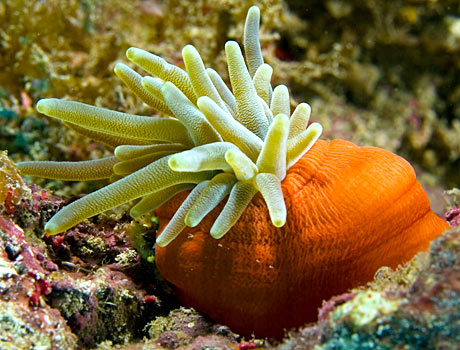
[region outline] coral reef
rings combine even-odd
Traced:
[[[460,191],[457,187],[453,189],[445,192],[447,199],[448,204],[447,211],[443,215],[443,217],[449,224],[452,227],[460,226]]]
[[[117,224],[124,214],[123,210],[99,217],[94,223],[79,226],[63,235],[51,237],[43,234],[43,222],[49,220],[50,215],[64,204],[64,200],[37,187],[24,185],[13,164],[3,153],[2,160],[5,183],[3,189],[21,189],[13,196],[6,196],[0,204],[3,210],[0,216],[1,278],[2,326],[4,345],[22,349],[32,349],[36,346],[45,349],[70,349],[78,346],[91,347],[102,341],[125,342],[142,336],[144,324],[155,315],[164,313],[163,307],[175,305],[174,301],[162,302],[173,298],[160,290],[167,290],[158,279],[152,264],[143,261],[133,247],[134,230],[137,235],[148,229],[137,224]],[[145,278],[144,274],[149,271],[150,278]]]
[[[459,246],[460,230],[452,229],[434,241],[429,253],[421,253],[407,265],[395,271],[383,269],[377,273],[375,282],[366,289],[362,288],[332,299],[324,303],[318,323],[292,332],[279,346],[256,340],[244,341],[223,326],[217,325],[191,310],[182,308],[148,322],[158,311],[158,297],[148,294],[137,284],[132,284],[121,271],[107,265],[90,272],[73,257],[73,264],[54,258],[60,265],[53,264],[41,245],[29,245],[27,241],[35,241],[32,237],[26,238],[22,230],[11,221],[1,216],[2,276],[1,290],[2,300],[2,329],[7,336],[5,345],[25,349],[40,344],[46,349],[71,349],[77,346],[77,334],[80,345],[94,345],[99,342],[97,349],[133,350],[138,349],[193,349],[205,347],[219,347],[223,349],[251,349],[255,348],[280,349],[361,349],[366,344],[376,349],[383,349],[403,347],[411,349],[441,347],[454,350],[458,340],[458,292]],[[127,316],[123,310],[133,309],[139,313],[139,305],[144,308],[151,304],[155,311],[138,323],[127,322],[122,318]],[[46,249],[56,250],[56,243],[49,242]],[[122,332],[116,325],[126,327]],[[141,341],[142,334],[149,337]],[[125,345],[116,344],[127,341]]]
[[[379,146],[404,155],[414,166],[439,214],[445,212],[441,192],[459,184],[459,65],[458,4],[456,0],[434,1],[395,0],[391,2],[330,0],[326,1],[262,0],[257,2],[264,14],[260,37],[266,62],[276,67],[275,82],[289,83],[295,101],[310,101],[314,112],[312,119],[323,124],[327,138],[345,138],[359,144]],[[110,149],[81,137],[52,120],[36,114],[33,107],[39,98],[57,96],[138,114],[149,110],[113,77],[112,70],[128,46],[134,45],[159,54],[170,62],[181,65],[180,49],[189,42],[199,49],[204,60],[221,72],[226,70],[220,47],[229,39],[239,39],[243,32],[243,19],[250,4],[243,0],[198,1],[152,0],[117,1],[71,0],[32,1],[4,0],[0,5],[0,149],[8,149],[12,160],[71,160],[96,159],[110,154]],[[402,291],[403,303],[398,309],[379,310],[367,325],[356,325],[352,309],[359,308],[353,296],[367,292],[358,290],[327,302],[319,323],[292,335],[279,348],[342,347],[341,338],[361,349],[372,343],[378,348],[404,347],[402,337],[396,345],[378,324],[406,330],[407,348],[415,348],[415,334],[434,348],[458,348],[451,339],[439,336],[455,329],[455,305],[440,305],[441,301],[457,295],[455,272],[459,252],[452,233],[436,241],[440,250],[433,255],[439,269],[435,274],[424,259],[418,258],[394,274],[381,269],[379,281],[371,288],[370,301],[383,300],[387,306],[399,303],[394,296]],[[91,278],[93,263],[104,264],[103,254],[108,253],[110,263],[122,262],[124,271],[137,271],[134,275],[155,276],[155,271],[139,274],[139,268],[129,269],[143,260],[124,243],[114,250],[98,239],[78,244],[80,231],[84,240],[91,234],[109,232],[116,224],[111,217],[130,225],[125,209],[101,215],[79,226],[72,238],[64,236],[43,237],[42,226],[69,198],[58,197],[36,186],[24,186],[2,155],[0,182],[6,170],[10,177],[0,193],[15,193],[10,202],[2,203],[1,218],[8,223],[2,231],[2,238],[17,236],[18,225],[26,233],[22,246],[31,248],[46,274],[62,279],[83,281],[86,275],[92,303],[97,289]],[[85,348],[58,314],[50,308],[46,285],[35,287],[35,277],[26,278],[20,261],[6,259],[1,262],[1,279],[2,312],[10,312],[2,321],[2,333],[9,335],[4,347],[29,349],[36,345],[44,349]],[[145,323],[125,330],[136,333],[124,336],[121,331],[113,341],[94,335],[100,349],[159,349],[158,341],[141,340],[144,325],[158,315],[166,317],[178,304],[159,295],[156,279],[150,288],[138,282],[133,290],[144,291]],[[219,347],[246,349],[271,346],[262,342],[227,338],[216,330],[216,334],[203,332],[195,338],[169,344],[188,349]],[[151,234],[157,224],[153,219],[125,229],[146,260],[153,261]],[[89,193],[106,183],[75,183],[43,180],[40,184],[61,194]],[[456,222],[458,206],[453,203],[444,217],[452,224]],[[338,305],[346,305],[347,300],[354,305],[338,313],[342,319],[329,320]],[[7,302],[4,296],[10,289],[17,301]],[[79,283],[78,288],[68,288],[81,296],[85,284]],[[97,302],[102,313],[115,306]],[[17,277],[25,286],[21,292],[15,289]],[[413,290],[409,287],[419,275],[424,276]],[[32,294],[40,306],[29,305]],[[128,345],[115,344],[124,339],[132,339]],[[411,306],[398,313],[408,299]],[[417,327],[410,327],[414,311]],[[434,321],[445,328],[437,333]],[[2,240],[0,251],[5,258],[5,246]],[[95,271],[109,272],[102,264]],[[430,284],[435,278],[437,290]],[[38,179],[24,179],[37,184]],[[97,252],[95,261],[91,257],[92,252]],[[434,311],[445,311],[437,317]]]
[[[409,283],[397,283],[394,273],[380,275],[387,281],[377,289],[369,289],[357,291],[331,306],[325,304],[322,311],[322,317],[316,325],[291,333],[290,338],[277,348],[285,350],[292,349],[361,349],[366,348],[379,349],[457,349],[460,338],[460,311],[458,300],[460,296],[459,281],[460,258],[460,230],[456,228],[446,232],[432,243],[429,254],[423,253],[423,257],[418,258],[422,267]]]
[[[238,43],[229,40],[225,46],[231,90],[214,69],[206,68],[197,50],[190,44],[182,49],[185,71],[159,57],[139,48],[128,48],[126,57],[154,76],[143,77],[121,62],[115,66],[115,72],[137,97],[161,113],[162,117],[132,115],[77,102],[43,98],[37,104],[37,111],[58,119],[79,133],[114,147],[114,156],[79,162],[21,162],[16,164],[22,174],[62,180],[86,181],[108,179],[113,183],[64,207],[45,225],[45,233],[53,235],[66,231],[86,219],[135,199],[141,199],[129,211],[135,219],[163,206],[174,210],[160,216],[160,224],[166,220],[157,238],[157,265],[163,277],[174,284],[183,304],[194,307],[244,335],[282,337],[284,330],[314,320],[320,301],[369,281],[381,265],[394,267],[409,260],[415,253],[428,247],[428,243],[449,226],[431,211],[428,200],[411,167],[405,160],[387,151],[373,147],[359,147],[344,140],[316,141],[323,129],[317,122],[309,125],[310,107],[304,103],[299,104],[292,114],[288,89],[285,85],[271,86],[272,67],[264,63],[259,41],[260,9],[253,5],[248,11],[244,31],[244,58]],[[178,208],[167,203],[173,197],[192,186],[192,190]],[[258,204],[260,193],[264,200],[275,231],[261,219],[267,216],[265,205]],[[229,196],[216,218],[208,214]],[[163,248],[178,237],[185,227],[191,227],[169,247]],[[212,238],[222,238],[228,231],[230,235],[218,243]],[[228,270],[228,261],[232,261],[233,268]],[[292,214],[287,217],[287,206]]]
[[[25,201],[30,200],[30,189],[26,186],[14,164],[8,157],[6,151],[1,151],[0,154],[0,214],[13,214],[16,206],[20,205],[20,201]]]
[[[201,345],[198,344],[203,341],[195,338],[211,335],[207,340],[209,345],[230,347],[234,347],[238,344],[236,335],[233,335],[227,327],[215,324],[201,314],[191,309],[182,307],[178,310],[174,310],[166,317],[158,317],[147,325],[150,339],[149,342],[156,342],[164,348],[175,348],[186,345],[192,347],[196,347],[205,346],[206,342]]]
[[[4,216],[0,216],[0,335],[0,349],[65,349],[74,348],[77,343],[77,338],[71,331],[64,320],[56,309],[52,308],[45,303],[44,298],[51,293],[50,274],[57,269],[56,265],[46,259],[43,250],[37,249],[30,245],[25,238],[24,231]]]

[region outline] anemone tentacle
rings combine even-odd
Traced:
[[[233,186],[226,204],[211,228],[210,233],[213,238],[222,238],[230,229],[242,214],[244,210],[257,192],[257,190],[250,179],[245,181],[239,181]]]
[[[272,67],[269,65],[264,63],[258,67],[253,77],[253,83],[257,93],[260,98],[262,98],[267,105],[271,102],[271,86],[270,82],[273,71]]]
[[[211,68],[207,68],[206,70],[210,78],[217,90],[218,90],[219,94],[226,104],[231,115],[235,118],[237,111],[237,107],[235,97],[231,91],[220,76],[215,70]]]
[[[132,47],[127,50],[126,55],[128,59],[154,76],[156,76],[164,81],[169,81],[178,87],[193,103],[197,100],[188,74],[180,68],[168,63],[162,58],[158,56],[141,49]]]
[[[185,66],[190,78],[194,91],[197,97],[206,96],[210,98],[226,111],[227,107],[225,104],[208,74],[200,56],[197,50],[191,45],[188,45],[183,48],[182,54]]]
[[[118,63],[114,68],[114,72],[127,87],[143,102],[152,108],[166,115],[173,116],[173,113],[169,109],[163,98],[151,92],[151,90],[145,88],[142,83],[142,76],[126,65],[122,63]]]
[[[149,145],[157,142],[146,140],[129,138],[129,137],[116,136],[112,135],[102,132],[91,130],[75,124],[67,122],[63,122],[64,125],[76,133],[80,135],[101,143],[111,148],[114,148],[120,145]]]
[[[235,175],[228,173],[220,173],[213,178],[206,186],[190,208],[186,216],[184,221],[187,226],[194,227],[200,223],[202,219],[224,199],[230,192],[232,188],[237,181]]]
[[[236,119],[247,128],[263,140],[268,129],[268,123],[262,108],[258,103],[254,103],[257,99],[257,94],[248,71],[239,45],[235,41],[230,41],[225,44],[225,51],[227,59],[230,80],[237,105],[237,114]]]
[[[175,238],[179,235],[182,230],[186,227],[185,218],[189,210],[200,195],[204,189],[208,185],[209,181],[204,181],[195,186],[195,187],[181,205],[168,224],[160,235],[157,239],[157,244],[164,246],[171,242]]]
[[[162,190],[154,192],[150,194],[145,196],[137,203],[130,209],[130,215],[135,218],[138,218],[156,209],[180,192],[193,188],[196,185],[192,183],[183,183],[168,187]]]
[[[115,136],[128,137],[136,139],[149,140],[156,140],[170,142],[178,142],[188,145],[193,145],[187,130],[182,123],[177,120],[169,118],[154,118],[129,114],[98,107],[93,106],[78,102],[53,99],[42,99],[37,104],[37,110],[42,113],[55,118],[82,126],[88,129],[107,133]]]
[[[209,179],[212,177],[212,172],[181,173],[171,170],[168,165],[169,156],[166,156],[133,173],[78,200],[66,206],[54,216],[45,226],[45,231],[49,234],[55,234],[64,231],[82,221],[90,217],[130,201],[175,185],[185,183],[193,183],[197,184]]]
[[[249,73],[252,77],[257,70],[264,62],[260,45],[259,36],[260,11],[257,6],[252,6],[248,11],[245,24],[244,31],[244,35],[243,39],[245,50],[245,55]]]
[[[17,164],[18,169],[23,173],[33,176],[41,176],[51,179],[55,179],[71,181],[84,181],[104,179],[108,179],[113,173],[113,167],[117,162],[117,158],[113,156],[88,161],[74,162],[69,162],[45,161],[37,162],[29,161],[21,162]]]

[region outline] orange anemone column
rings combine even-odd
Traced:
[[[286,224],[281,228],[274,227],[270,220],[267,208],[260,194],[256,195],[239,220],[222,239],[216,240],[208,233],[223,205],[212,211],[196,228],[187,228],[167,247],[156,247],[156,263],[163,277],[175,286],[179,297],[183,303],[205,313],[218,322],[228,325],[236,332],[249,337],[253,332],[257,337],[282,337],[284,330],[316,320],[318,308],[324,300],[372,280],[376,270],[382,266],[396,267],[409,260],[418,252],[428,248],[430,241],[447,229],[449,225],[431,211],[428,199],[420,184],[416,180],[414,170],[406,160],[390,152],[374,147],[359,147],[345,140],[319,141],[289,170],[282,184],[288,214]],[[158,210],[161,226],[164,227],[184,198],[183,194],[177,196]]]

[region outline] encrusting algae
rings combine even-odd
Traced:
[[[376,270],[383,265],[394,267],[410,259],[417,252],[428,248],[429,242],[449,226],[431,211],[428,200],[409,163],[388,151],[371,147],[359,147],[345,140],[317,141],[322,129],[316,122],[309,125],[310,107],[301,102],[291,115],[288,88],[282,84],[272,89],[270,82],[272,68],[263,61],[258,38],[259,9],[254,6],[249,9],[244,32],[244,57],[237,43],[229,40],[225,46],[231,90],[215,70],[205,67],[196,49],[188,44],[182,51],[185,71],[144,50],[129,48],[127,58],[154,76],[143,77],[122,63],[116,64],[115,73],[145,103],[162,113],[165,117],[149,117],[126,114],[70,101],[47,99],[38,102],[37,109],[44,114],[63,120],[70,129],[116,148],[113,156],[84,162],[24,162],[16,164],[23,174],[77,181],[111,178],[111,184],[68,205],[55,215],[45,226],[47,234],[57,234],[96,214],[138,198],[143,198],[132,207],[130,214],[137,218],[156,209],[160,219],[161,231],[157,239],[156,262],[161,274],[175,286],[183,303],[192,306],[245,335],[281,337],[284,330],[314,320],[322,300],[371,280]]]
[[[30,199],[31,191],[26,185],[17,171],[15,165],[8,157],[8,153],[5,151],[1,151],[0,154],[0,213],[7,213],[20,203],[21,201]]]

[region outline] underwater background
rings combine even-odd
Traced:
[[[436,240],[429,253],[419,256],[396,272],[384,268],[379,271],[373,284],[325,303],[318,323],[293,331],[280,343],[254,339],[243,339],[192,310],[181,308],[168,286],[159,277],[152,262],[152,242],[142,234],[156,226],[155,222],[131,223],[124,206],[101,215],[88,227],[64,238],[43,236],[43,223],[49,219],[49,212],[64,202],[61,196],[76,196],[104,186],[104,181],[79,183],[19,177],[12,162],[27,160],[88,160],[110,155],[112,150],[76,134],[57,121],[35,112],[38,99],[54,97],[69,99],[134,114],[152,115],[152,111],[136,98],[112,72],[116,62],[126,62],[125,50],[133,45],[154,53],[172,63],[182,67],[181,49],[188,43],[197,47],[204,61],[227,78],[223,46],[227,40],[241,40],[246,12],[251,5],[258,4],[262,14],[260,37],[265,61],[275,68],[272,84],[287,84],[291,93],[293,106],[305,101],[312,106],[312,121],[319,121],[324,127],[323,139],[346,139],[356,144],[381,147],[403,156],[412,164],[431,201],[433,210],[456,226],[460,221],[459,199],[460,169],[460,5],[458,0],[405,0],[249,1],[235,0],[203,1],[0,0],[0,150],[8,150],[0,158],[0,183],[2,259],[0,263],[0,349],[49,349],[92,348],[104,349],[203,348],[241,349],[271,347],[286,349],[395,349],[456,349],[460,340],[460,312],[458,304],[460,289],[460,230],[455,229]],[[103,236],[92,224],[107,227]],[[37,184],[28,188],[24,182]]]

